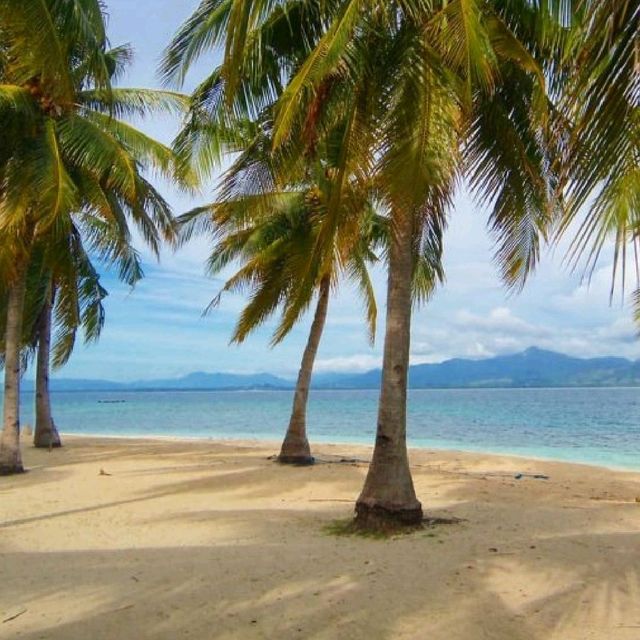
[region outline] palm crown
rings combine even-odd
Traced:
[[[185,104],[180,94],[145,90],[113,88],[111,83],[124,69],[132,54],[127,46],[109,50],[104,30],[102,9],[98,3],[46,3],[26,2],[2,12],[2,63],[0,67],[0,110],[7,125],[2,132],[0,167],[2,190],[0,233],[9,234],[16,242],[25,237],[24,228],[30,228],[35,235],[60,233],[64,236],[70,229],[71,213],[92,250],[108,259],[124,258],[125,247],[100,240],[103,225],[117,225],[123,238],[129,237],[127,218],[131,219],[152,249],[157,251],[160,238],[173,236],[173,225],[168,205],[143,175],[143,167],[150,166],[170,177],[188,180],[188,175],[176,173],[177,166],[170,150],[117,117],[125,115],[143,114],[157,108],[179,109]],[[136,268],[132,255],[121,263],[124,278],[133,278]],[[33,24],[46,25],[34,31]],[[40,10],[47,13],[36,19]]]

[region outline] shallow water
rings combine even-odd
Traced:
[[[640,389],[591,389],[484,389],[412,390],[409,397],[408,429],[410,445],[419,446],[515,454],[640,470]],[[62,432],[80,434],[143,436],[155,435],[187,437],[281,439],[287,423],[292,394],[288,391],[137,391],[133,392],[58,392],[53,394],[56,422]],[[313,391],[309,403],[308,428],[310,441],[343,442],[371,444],[374,439],[378,393],[374,390],[340,391]],[[25,395],[23,422],[33,423],[32,397]]]

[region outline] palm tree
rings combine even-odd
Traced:
[[[349,202],[350,225],[357,225],[357,230],[345,229],[345,214],[333,238],[329,261],[322,263],[311,260],[326,218],[330,215],[334,185],[328,176],[333,175],[333,167],[328,163],[317,163],[307,172],[309,180],[284,190],[277,189],[268,156],[257,159],[256,149],[265,150],[265,145],[255,140],[229,171],[222,189],[223,199],[211,205],[198,208],[179,218],[184,240],[190,239],[194,233],[206,233],[211,236],[214,247],[208,262],[208,270],[213,276],[234,262],[240,262],[242,268],[228,279],[214,303],[218,303],[223,292],[234,291],[248,293],[250,301],[242,313],[231,340],[240,343],[278,309],[282,308],[282,319],[274,334],[273,344],[279,343],[291,330],[303,311],[311,304],[313,292],[317,292],[317,301],[297,380],[288,428],[278,458],[280,463],[302,465],[313,463],[306,430],[306,411],[313,367],[326,319],[330,292],[345,277],[354,282],[360,291],[365,306],[370,340],[374,340],[377,314],[374,293],[366,265],[378,262],[378,252],[387,253],[390,238],[388,218],[377,213],[371,203],[371,193],[360,190],[356,181],[344,196]],[[414,274],[412,296],[426,300],[443,276],[441,267],[442,229],[438,228],[424,247]]]
[[[388,218],[376,213],[372,203],[372,190],[357,180],[345,180],[341,195],[344,207],[343,215],[333,217],[339,222],[327,241],[327,220],[332,218],[336,188],[336,164],[339,160],[328,148],[316,149],[316,159],[307,166],[299,181],[284,188],[278,188],[278,167],[270,155],[271,142],[263,126],[223,179],[220,200],[212,205],[198,208],[179,218],[183,240],[189,240],[194,233],[205,233],[211,236],[214,247],[208,262],[208,270],[213,276],[235,261],[242,267],[226,282],[214,305],[227,290],[248,292],[250,300],[241,315],[231,340],[239,343],[278,310],[282,309],[282,319],[274,334],[273,344],[277,344],[286,336],[317,293],[317,302],[296,385],[289,425],[278,458],[281,463],[303,465],[314,463],[306,433],[306,411],[313,367],[326,319],[330,292],[344,276],[354,282],[361,293],[365,307],[370,339],[374,339],[377,311],[367,265],[378,261],[377,250],[387,252],[389,236]],[[426,247],[415,277],[415,296],[429,296],[441,275],[441,236],[437,235],[436,244]],[[321,242],[327,259],[309,259],[316,255]]]
[[[304,162],[289,163],[292,153],[275,158],[271,153],[272,105],[281,90],[277,64],[272,64],[270,78],[255,77],[255,83],[267,89],[259,106],[240,99],[230,114],[225,109],[225,82],[218,68],[194,91],[189,117],[174,144],[179,155],[207,174],[228,154],[241,153],[223,180],[219,202],[193,210],[180,218],[184,241],[195,232],[210,234],[214,247],[209,262],[209,273],[216,274],[234,260],[240,260],[243,266],[226,284],[221,292],[239,289],[248,291],[251,299],[241,316],[231,341],[240,342],[281,307],[283,318],[273,337],[273,346],[283,340],[317,294],[317,304],[298,375],[289,425],[277,460],[285,464],[307,465],[314,463],[306,432],[306,412],[313,367],[326,319],[330,293],[344,274],[356,283],[363,296],[371,341],[374,337],[377,311],[366,263],[378,260],[373,248],[382,240],[385,223],[372,209],[372,184],[361,169],[349,167],[337,141],[348,126],[342,118],[330,125],[331,132],[321,144],[308,140]],[[163,72],[168,79],[182,81],[185,72],[211,29],[215,29],[215,3],[203,3],[175,38],[164,57]],[[292,20],[304,30],[305,24],[296,13],[276,15],[270,22],[271,37],[262,54],[274,58],[301,59],[307,49],[303,40],[291,39],[288,32]],[[425,273],[419,285],[427,288],[427,278]],[[208,27],[203,30],[200,21],[206,18]],[[439,255],[432,259],[439,265]],[[247,79],[247,88],[254,81]]]
[[[67,242],[62,247],[40,242],[32,248],[27,276],[26,295],[23,314],[24,320],[22,344],[22,366],[24,370],[33,359],[36,363],[35,423],[34,442],[35,447],[52,448],[61,446],[61,440],[52,416],[49,388],[49,372],[51,364],[56,368],[63,366],[72,353],[78,330],[82,329],[86,342],[97,340],[104,322],[104,311],[102,303],[108,292],[101,286],[99,276],[84,248],[79,231],[74,228]],[[0,336],[5,336],[7,295],[0,295]],[[4,342],[0,337],[0,357],[4,355]],[[55,325],[56,332],[52,350],[52,330]],[[55,264],[53,271],[49,264]]]
[[[36,367],[35,415],[34,446],[38,448],[56,448],[62,446],[62,442],[52,414],[49,380],[51,353],[52,314],[56,291],[51,278],[45,278],[46,282],[40,315],[37,320],[35,337],[37,346]]]
[[[53,418],[49,382],[51,351],[52,313],[55,300],[55,287],[50,277],[45,279],[44,294],[42,300],[42,307],[35,327],[36,331],[34,337],[37,345],[36,368],[35,415],[34,446],[38,448],[56,448],[62,446],[61,438]]]
[[[351,248],[350,254],[341,256],[342,265],[333,264],[333,271],[320,271],[315,274],[308,289],[302,294],[300,274],[308,269],[309,253],[312,249],[324,204],[320,192],[301,190],[288,192],[272,192],[261,197],[260,213],[256,215],[256,197],[242,196],[188,213],[180,219],[188,232],[195,223],[201,232],[206,228],[215,244],[208,262],[208,273],[215,275],[232,263],[240,262],[240,269],[228,279],[214,303],[218,303],[223,292],[239,291],[247,294],[250,300],[241,314],[231,340],[240,343],[281,307],[282,319],[274,334],[272,344],[277,344],[286,336],[302,312],[312,303],[313,295],[317,292],[317,302],[297,381],[290,420],[278,459],[280,463],[302,465],[314,463],[306,433],[306,410],[313,365],[325,323],[331,289],[336,287],[341,273],[346,270],[353,276],[364,297],[371,335],[375,330],[376,306],[366,264],[376,258],[364,238],[360,246]],[[336,246],[336,254],[346,248]],[[200,218],[203,214],[206,220],[205,225]]]
[[[364,167],[375,181],[378,197],[390,213],[391,229],[386,328],[382,382],[375,449],[366,482],[356,505],[356,525],[368,528],[418,524],[423,512],[413,487],[406,449],[406,389],[410,346],[411,280],[418,248],[432,230],[442,227],[459,179],[465,175],[476,194],[493,208],[488,223],[498,243],[496,259],[509,286],[519,287],[536,263],[541,241],[553,216],[549,195],[554,187],[547,122],[551,106],[545,92],[545,75],[553,72],[554,59],[547,59],[553,40],[562,26],[555,3],[551,10],[522,0],[480,2],[476,0],[420,1],[341,0],[302,6],[295,2],[266,3],[262,0],[218,2],[205,0],[181,32],[174,52],[183,52],[182,67],[178,56],[168,59],[167,71],[180,75],[194,57],[210,46],[224,44],[225,58],[215,86],[224,90],[215,107],[235,111],[239,105],[257,110],[277,93],[273,139],[275,154],[304,153],[326,134],[337,115],[348,123],[336,143],[342,151],[345,167]],[[306,54],[302,63],[281,46],[283,32]]]
[[[155,109],[182,109],[187,101],[179,94],[146,90],[114,88],[112,84],[132,57],[128,47],[108,48],[102,4],[98,0],[61,2],[27,0],[0,6],[0,117],[5,125],[0,132],[0,242],[11,249],[0,256],[0,271],[7,287],[7,314],[5,340],[5,384],[4,425],[0,441],[0,474],[22,471],[19,443],[19,411],[20,357],[26,277],[34,244],[40,242],[60,246],[69,240],[74,225],[80,229],[90,248],[98,248],[105,259],[118,262],[123,272],[137,269],[137,258],[126,248],[130,236],[129,221],[136,225],[147,244],[157,253],[161,239],[174,237],[174,225],[169,206],[142,173],[152,167],[165,176],[185,183],[189,177],[179,169],[172,151],[118,118],[132,114],[144,115]],[[124,242],[107,240],[102,236],[107,228],[117,228]]]
[[[568,67],[572,80],[560,87],[562,114],[567,123],[568,149],[562,184],[566,201],[565,213],[558,229],[557,240],[576,229],[570,245],[569,258],[575,267],[584,259],[585,273],[590,278],[609,240],[614,244],[612,279],[610,297],[614,294],[618,278],[622,281],[623,295],[629,258],[635,268],[636,289],[634,295],[636,321],[640,321],[640,275],[638,270],[640,193],[640,73],[639,69],[640,3],[636,0],[625,2],[585,0],[580,6],[581,18],[574,26],[573,38],[564,46],[564,64]]]
[[[41,308],[34,327],[33,342],[36,350],[36,378],[34,446],[44,448],[59,447],[62,443],[52,415],[52,404],[49,386],[50,367],[57,369],[65,365],[73,352],[78,331],[82,330],[85,344],[97,341],[105,321],[105,312],[102,302],[109,292],[100,284],[100,276],[83,246],[82,234],[75,228],[55,256],[46,256],[56,266],[50,270],[45,269],[40,274],[45,286],[40,302]],[[133,286],[142,276],[141,268],[137,267],[128,273],[127,285]],[[55,248],[50,245],[44,251],[50,254]],[[121,242],[121,238],[117,237],[112,241]],[[104,229],[102,233],[108,236],[108,230]],[[116,235],[120,231],[114,228]],[[130,252],[136,254],[131,247]]]

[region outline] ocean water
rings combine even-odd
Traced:
[[[611,467],[640,470],[640,389],[612,388],[582,389],[459,389],[410,391],[408,409],[408,439],[411,446],[504,453],[594,464]],[[165,436],[278,440],[282,437],[288,421],[292,395],[289,391],[138,391],[134,392],[53,392],[55,421],[63,433],[124,436]],[[373,390],[339,391],[312,391],[309,403],[308,429],[310,441],[372,444],[374,439],[378,393]],[[25,394],[23,401],[23,423],[33,423],[32,397]]]

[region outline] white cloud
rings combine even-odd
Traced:
[[[343,357],[318,359],[315,366],[316,372],[362,372],[381,367],[382,362],[382,357],[370,354],[357,354]]]
[[[491,310],[488,316],[482,316],[471,312],[467,310],[463,310],[457,313],[454,322],[461,330],[468,331],[483,331],[491,333],[507,334],[512,337],[518,336],[522,336],[530,338],[544,338],[548,336],[551,330],[546,327],[534,325],[520,318],[516,317],[510,309],[506,307],[498,307]]]
[[[533,346],[569,354],[579,357],[592,357],[608,355],[619,355],[634,359],[640,357],[640,343],[637,338],[637,329],[630,317],[614,317],[607,323],[595,327],[574,325],[562,326],[528,322],[514,314],[512,310],[505,307],[496,307],[484,315],[462,310],[448,327],[439,327],[431,332],[423,326],[418,333],[421,337],[412,344],[412,362],[436,362],[453,357],[487,357],[518,352]]]

